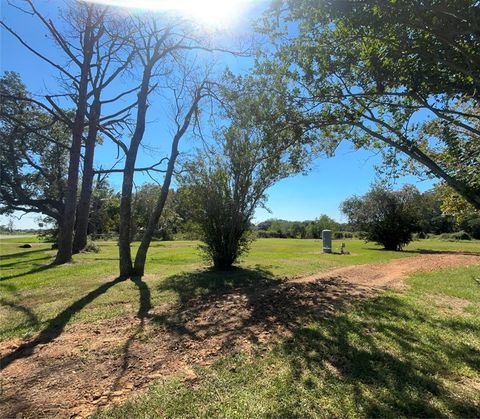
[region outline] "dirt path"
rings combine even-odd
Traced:
[[[401,258],[385,263],[356,265],[339,268],[316,274],[294,279],[290,282],[308,282],[330,278],[338,278],[356,285],[365,286],[371,288],[394,287],[400,287],[404,286],[403,279],[414,272],[425,272],[450,268],[451,267],[480,263],[480,256],[472,254],[452,254],[432,254],[407,258]]]
[[[367,297],[382,287],[401,286],[403,277],[414,272],[480,263],[480,256],[447,254],[404,258],[382,264],[351,266],[284,282],[260,281],[253,286],[237,288],[224,293],[216,293],[192,299],[173,305],[150,307],[149,303],[143,302],[137,315],[89,324],[67,325],[61,333],[53,326],[28,342],[18,339],[0,343],[2,363],[0,417],[13,417],[20,413],[25,417],[84,417],[100,407],[125,400],[135,391],[146,387],[151,381],[181,373],[187,381],[195,379],[192,365],[207,365],[222,353],[250,350],[254,344],[268,345],[276,338],[287,335],[300,326],[309,318],[324,318],[332,314],[344,302]],[[148,288],[148,278],[140,283]]]

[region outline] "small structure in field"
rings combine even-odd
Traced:
[[[342,242],[340,248],[340,254],[344,255],[348,255],[351,253],[345,250],[345,246],[346,246],[344,242]]]
[[[324,253],[331,253],[332,251],[332,231],[330,230],[323,230],[322,232],[323,252]]]

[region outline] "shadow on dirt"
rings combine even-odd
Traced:
[[[247,339],[253,344],[261,342],[262,336],[269,335],[277,341],[276,350],[280,354],[282,366],[288,364],[291,393],[298,392],[298,397],[292,396],[289,401],[302,400],[306,391],[322,398],[322,390],[315,387],[319,377],[325,377],[326,382],[340,382],[348,388],[355,400],[355,406],[367,416],[418,416],[439,417],[445,414],[438,406],[443,405],[455,416],[470,417],[476,414],[478,406],[459,398],[444,382],[445,356],[451,364],[459,364],[473,370],[480,369],[480,353],[462,340],[445,339],[445,334],[458,333],[479,334],[480,328],[467,321],[446,317],[439,319],[420,310],[412,303],[405,302],[396,294],[373,295],[371,290],[356,287],[335,277],[307,283],[276,282],[270,272],[239,270],[230,274],[207,271],[172,277],[162,284],[162,289],[171,289],[178,293],[180,302],[170,316],[152,316],[151,320],[182,336],[190,347],[192,340],[207,348],[211,342],[226,353],[236,348],[235,343]],[[294,405],[289,409],[280,391],[278,403],[279,409],[273,416],[290,416],[294,410]],[[349,315],[350,307],[355,307],[355,315]],[[432,326],[422,330],[423,325]]]
[[[179,300],[164,312],[156,313],[152,304],[151,290],[143,278],[131,278],[139,293],[138,323],[121,348],[121,360],[110,393],[120,388],[128,370],[136,368],[136,361],[132,354],[132,343],[138,343],[147,323],[159,328],[158,333],[143,343],[155,347],[155,339],[167,341],[166,349],[171,341],[174,358],[189,353],[196,355],[207,350],[206,356],[216,356],[238,350],[247,340],[250,345],[276,341],[275,352],[283,369],[287,367],[289,397],[273,388],[269,397],[279,400],[273,416],[293,416],[295,404],[307,394],[311,399],[320,400],[325,389],[317,384],[321,380],[324,385],[339,385],[347,398],[353,397],[356,410],[367,417],[421,416],[436,417],[444,416],[443,405],[453,416],[470,417],[476,415],[479,407],[456,396],[454,390],[445,386],[443,377],[450,364],[476,370],[480,368],[480,353],[463,339],[445,339],[453,333],[475,335],[480,333],[480,327],[456,317],[436,317],[418,309],[414,302],[408,302],[393,293],[374,295],[371,289],[359,287],[334,276],[314,282],[286,282],[278,280],[266,268],[237,269],[227,272],[207,270],[172,276],[160,283],[155,291],[175,292]],[[30,356],[37,345],[50,343],[61,334],[73,315],[124,279],[117,278],[100,286],[65,309],[32,341],[24,344],[0,360],[3,369],[15,360]],[[136,350],[137,354],[145,348],[140,346]]]
[[[36,338],[29,342],[22,344],[12,352],[0,358],[0,367],[3,369],[16,360],[21,358],[25,358],[31,355],[36,346],[49,343],[59,336],[60,336],[68,322],[69,322],[73,315],[79,312],[99,296],[107,292],[110,288],[125,280],[122,278],[117,278],[104,284],[93,290],[83,297],[76,301],[61,312],[54,318],[50,320],[46,328],[42,330]]]
[[[121,385],[121,381],[125,374],[130,364],[130,347],[140,334],[141,335],[145,327],[145,322],[148,316],[148,313],[152,307],[151,302],[151,293],[149,288],[145,282],[143,281],[141,277],[132,277],[131,280],[139,290],[139,308],[136,316],[139,320],[139,324],[135,328],[134,332],[127,339],[121,349],[122,363],[119,371],[110,389],[108,396],[109,400],[113,392],[119,389]]]

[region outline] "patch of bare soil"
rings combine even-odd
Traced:
[[[469,301],[461,298],[443,295],[431,295],[427,297],[433,304],[443,312],[450,315],[453,314],[462,314],[466,308],[470,305]]]
[[[195,298],[183,299],[179,304],[151,307],[149,302],[148,277],[143,280],[135,280],[140,291],[141,301],[139,313],[121,318],[88,324],[63,325],[54,322],[32,340],[25,342],[20,339],[0,343],[2,365],[0,417],[85,417],[101,407],[124,400],[156,379],[163,379],[176,374],[183,374],[187,380],[195,380],[194,365],[208,365],[220,354],[235,351],[249,351],[253,345],[268,346],[276,338],[287,335],[309,317],[320,318],[333,315],[338,307],[345,302],[370,296],[380,288],[399,285],[405,275],[421,270],[435,270],[454,266],[480,263],[480,257],[461,255],[428,255],[401,259],[383,264],[352,266],[280,283],[261,279],[253,285],[241,287],[221,293],[217,292]]]
[[[395,287],[404,287],[403,280],[406,276],[415,272],[426,272],[460,266],[465,266],[479,263],[480,257],[476,255],[460,254],[432,254],[421,256],[397,259],[387,263],[369,264],[344,267],[331,270],[330,271],[294,279],[292,282],[306,282],[320,280],[327,278],[337,277],[344,281],[357,285],[365,285],[372,288]]]

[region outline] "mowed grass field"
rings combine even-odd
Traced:
[[[387,291],[373,298],[349,303],[330,316],[319,319],[305,314],[300,326],[293,329],[291,336],[278,338],[269,348],[260,348],[252,353],[234,353],[220,358],[212,367],[195,367],[196,378],[193,382],[180,376],[160,381],[134,400],[96,414],[100,417],[368,417],[376,416],[475,417],[480,416],[480,286],[474,279],[480,279],[480,265],[433,272],[415,274],[407,280],[408,288],[403,291]],[[48,265],[54,255],[49,245],[32,238],[1,239],[0,322],[0,341],[18,337],[28,338],[48,326],[52,319],[59,318],[68,323],[89,322],[135,313],[139,310],[138,287],[130,280],[100,288],[117,277],[117,245],[113,242],[99,242],[101,252],[77,255],[73,264],[56,267]],[[280,280],[349,265],[381,262],[435,252],[465,252],[480,253],[480,241],[447,242],[438,240],[415,241],[403,252],[386,252],[373,244],[357,240],[346,240],[348,255],[322,255],[320,240],[262,239],[254,242],[251,251],[233,272],[207,275],[185,275],[207,269],[197,249],[197,241],[154,242],[150,251],[145,282],[149,288],[152,305],[178,302],[190,288],[191,296],[252,282],[259,277]],[[182,285],[183,295],[179,294],[175,284],[187,280],[199,283]],[[21,249],[17,246],[24,242],[32,243],[32,249]],[[73,306],[71,317],[63,318],[61,314]]]
[[[222,358],[209,368],[196,368],[197,379],[192,382],[181,377],[159,381],[144,394],[122,405],[98,412],[95,418],[152,418],[156,417],[289,418],[373,418],[424,417],[478,418],[480,413],[480,288],[472,278],[480,278],[480,266],[413,275],[407,280],[408,288],[405,292],[387,291],[373,298],[346,305],[334,315],[320,320],[304,315],[303,326],[295,328],[291,337],[279,339],[272,349],[258,351],[249,355],[238,353]]]
[[[0,252],[0,341],[18,336],[27,337],[38,331],[63,310],[103,284],[114,279],[118,273],[118,248],[115,242],[98,242],[101,252],[76,255],[74,263],[62,266],[50,266],[55,253],[50,244],[28,237],[16,238],[1,239]],[[320,240],[270,239],[261,239],[254,242],[250,252],[238,266],[244,269],[225,274],[218,273],[215,279],[219,288],[229,286],[249,280],[248,271],[255,271],[264,276],[280,279],[310,274],[340,266],[388,261],[395,258],[415,256],[425,251],[457,251],[480,252],[480,241],[446,242],[438,240],[425,240],[413,242],[404,252],[383,251],[376,245],[358,240],[346,240],[348,255],[323,254]],[[198,249],[199,242],[189,241],[154,242],[150,250],[146,270],[152,305],[177,302],[178,296],[173,287],[166,285],[186,273],[207,268]],[[90,302],[85,308],[74,315],[68,322],[89,322],[138,311],[138,289],[131,281],[116,284]],[[18,248],[23,243],[31,243],[33,247],[29,249]],[[201,293],[203,288],[197,285],[194,292]],[[337,241],[333,244],[336,251],[341,242]]]

